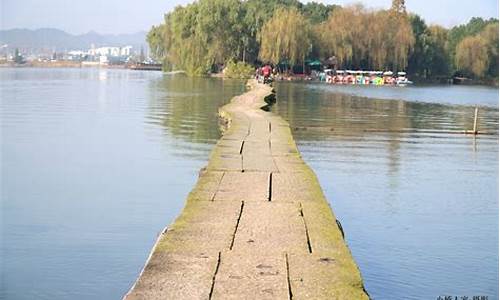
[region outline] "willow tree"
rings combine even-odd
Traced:
[[[484,39],[478,36],[470,36],[463,39],[457,46],[456,51],[455,62],[459,70],[462,70],[470,72],[476,76],[479,77],[483,76],[487,68],[488,64],[488,53]]]
[[[149,45],[151,53],[151,56],[155,59],[159,60],[163,60],[166,54],[166,49],[167,43],[165,40],[165,36],[166,24],[161,24],[157,26],[152,26],[151,30],[148,33],[146,39]]]
[[[403,69],[407,66],[409,53],[414,43],[413,32],[403,6],[397,4],[392,11],[383,10],[375,11],[365,9],[362,5],[356,5],[334,10],[327,21],[317,26],[315,30],[319,36],[323,58],[334,55],[341,66],[354,68]]]
[[[493,23],[488,25],[478,34],[464,38],[456,47],[455,62],[458,70],[469,72],[477,77],[498,76],[498,33],[499,28],[497,23]]]
[[[207,47],[207,55],[213,64],[218,65],[226,63],[227,61],[238,57],[242,47],[242,42],[241,38],[243,28],[241,20],[243,18],[240,0],[204,0],[197,2],[198,7],[196,27],[196,33]]]
[[[408,58],[412,50],[415,43],[415,39],[410,21],[406,11],[405,2],[404,0],[393,0],[391,9],[390,9],[387,22],[387,27],[388,39],[390,46],[388,50],[390,51],[388,56],[390,64],[394,70],[398,70],[405,69],[408,64]]]
[[[165,23],[162,31],[168,36],[164,38],[166,46],[166,58],[168,63],[172,64],[175,68],[184,70],[191,75],[201,75],[210,72],[214,66],[220,65],[237,56],[240,45],[240,35],[241,29],[240,18],[241,5],[239,0],[201,0],[191,4],[177,7],[165,17]],[[150,32],[153,43],[159,29],[155,28]]]
[[[321,53],[324,58],[335,56],[339,65],[345,66],[351,63],[354,51],[354,38],[353,29],[356,29],[351,23],[355,18],[357,8],[351,7],[334,10],[330,15],[327,21],[316,27],[315,31],[319,36]]]
[[[309,23],[299,11],[296,7],[290,8],[280,8],[276,10],[272,17],[262,28],[260,34],[260,51],[259,56],[262,61],[270,62],[277,64],[285,60],[292,64],[304,63],[307,56],[311,48],[311,32]]]
[[[484,39],[487,46],[489,61],[489,66],[486,75],[492,77],[498,78],[499,51],[499,23],[495,22],[487,25],[479,35]]]
[[[488,20],[483,19],[479,17],[472,17],[468,23],[455,26],[452,28],[450,30],[448,38],[449,48],[449,55],[451,62],[455,61],[455,53],[457,45],[465,38],[469,36],[474,36],[478,34],[489,24],[494,23],[498,23],[498,19],[494,19],[492,18]]]
[[[199,75],[209,72],[211,65],[211,61],[207,54],[206,50],[208,47],[207,42],[196,29],[198,22],[199,7],[197,3],[193,3],[184,7],[180,6],[176,7],[174,11],[166,18],[167,25],[170,29],[171,33],[170,44],[168,48],[168,60],[174,65],[176,69],[180,69],[185,71],[191,75]]]
[[[402,70],[406,68],[408,64],[408,58],[412,50],[415,40],[412,30],[411,26],[406,18],[399,20],[396,31],[394,35],[394,41],[392,46],[393,52],[392,66],[396,70]]]
[[[366,14],[365,18],[367,26],[362,30],[365,34],[366,41],[364,44],[367,50],[367,58],[369,67],[376,69],[383,69],[387,68],[388,62],[388,56],[390,52],[391,43],[388,43],[390,38],[386,29],[387,27],[388,13],[382,10],[380,11],[376,11]]]

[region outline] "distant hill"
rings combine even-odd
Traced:
[[[147,44],[145,40],[147,32],[143,31],[131,34],[120,34],[116,35],[104,34],[100,34],[93,31],[80,35],[73,35],[58,29],[48,28],[35,29],[37,30],[21,29],[0,30],[0,45],[8,45],[3,48],[19,48],[31,52],[36,52],[36,50],[66,51],[70,50],[87,49],[93,44],[97,47],[104,46],[121,46],[130,45],[137,49],[142,46],[146,48]]]

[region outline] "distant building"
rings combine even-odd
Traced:
[[[67,52],[64,58],[67,60],[77,61],[81,61],[87,54],[88,53],[80,50],[75,50]]]
[[[120,55],[123,56],[130,56],[131,54],[132,46],[125,46],[120,49]]]
[[[93,44],[91,48],[86,52],[87,60],[98,61],[101,65],[114,64],[124,64],[129,59],[132,54],[132,46],[116,47],[103,47],[95,48]]]
[[[88,53],[80,50],[72,50],[74,51],[70,51],[69,50],[68,55],[77,56],[83,56],[87,54]]]
[[[108,56],[106,55],[101,55],[99,58],[99,63],[102,65],[107,65],[109,63]]]
[[[109,47],[91,48],[88,52],[89,55],[94,56],[109,56],[113,57],[126,56],[130,56],[131,52],[132,46],[127,46],[123,47]]]

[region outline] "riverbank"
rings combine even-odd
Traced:
[[[410,75],[409,77],[415,84],[420,85],[434,85],[438,84],[445,85],[468,85],[473,86],[475,85],[480,86],[499,87],[499,82],[498,78],[480,79],[441,77],[429,78],[415,77]],[[297,81],[314,82],[318,82],[319,80],[313,77],[301,74],[296,74],[292,75],[279,75],[274,79],[277,81],[290,81],[294,82]],[[221,72],[222,73],[213,73],[209,74],[210,77],[219,78],[232,78],[228,76]]]
[[[153,299],[168,298],[191,299],[251,298],[266,299],[310,299],[368,299],[359,271],[344,241],[341,228],[329,206],[313,171],[303,162],[293,139],[288,123],[278,116],[260,109],[266,105],[264,99],[272,100],[270,86],[258,84],[252,80],[250,91],[233,99],[230,103],[220,109],[220,114],[227,122],[228,129],[213,150],[208,165],[201,173],[198,182],[188,197],[184,210],[174,223],[160,235],[141,275],[125,298],[130,299]]]
[[[0,63],[0,68],[80,68],[84,67],[91,68],[91,67],[98,68],[123,69],[157,71],[163,71],[158,65],[152,67],[146,66],[111,65],[102,65],[98,63],[92,63],[65,61],[55,61],[57,62],[46,61],[42,62],[34,61],[23,64],[7,63]],[[499,86],[499,82],[498,78],[486,79],[478,79],[460,78],[458,79],[441,77],[437,78],[422,78],[409,76],[417,84],[434,84],[457,85],[480,85],[484,86],[497,87]],[[296,75],[281,75],[275,80],[280,81],[318,81],[311,77],[300,74]],[[230,77],[221,72],[219,73],[211,73],[207,75],[208,77],[219,78],[244,78],[240,76]],[[172,71],[167,73],[173,74],[178,73],[186,73],[183,71]],[[249,76],[246,78],[250,78],[253,76]]]

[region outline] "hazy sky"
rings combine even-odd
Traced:
[[[94,30],[100,33],[130,33],[149,29],[151,25],[160,23],[163,17],[163,13],[171,10],[177,5],[193,2],[189,0],[143,0],[139,1],[109,0],[85,0],[81,1],[67,0],[0,0],[0,24],[2,29],[19,28],[33,28],[47,27],[58,28],[74,34],[79,34]],[[440,24],[447,27],[466,22],[473,16],[490,17],[498,17],[498,0],[407,0],[407,9],[420,15],[428,22]],[[355,2],[361,2],[369,7],[386,8],[390,6],[391,0],[378,0],[374,1],[364,0],[359,1],[351,0],[325,0],[319,2],[345,5]]]

